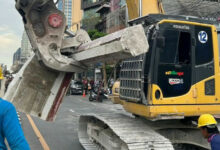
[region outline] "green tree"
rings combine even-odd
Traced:
[[[94,40],[96,39],[104,36],[107,35],[107,34],[103,32],[99,32],[99,31],[95,29],[93,30],[88,30],[88,33],[91,39]]]

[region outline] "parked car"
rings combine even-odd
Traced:
[[[77,94],[83,94],[83,83],[81,81],[77,81],[73,80],[71,81],[70,90],[70,95]]]

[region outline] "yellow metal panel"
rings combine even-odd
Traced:
[[[123,101],[119,98],[121,97],[113,95],[109,97],[113,104],[123,104]]]
[[[4,78],[1,66],[0,67],[0,80],[4,79]]]
[[[181,21],[177,20],[163,19],[165,20],[161,20],[159,23],[159,24],[168,23],[177,23],[182,24],[195,25],[207,27],[211,27],[212,29],[212,27],[215,28],[215,26],[213,25],[201,23],[186,21]]]
[[[181,96],[173,97],[169,98],[165,98],[164,99],[163,94],[161,94],[161,98],[159,100],[155,98],[155,94],[156,90],[158,90],[162,93],[162,92],[158,85],[152,85],[152,104],[190,104],[220,104],[220,91],[219,93],[220,85],[220,74],[216,74],[218,75],[213,76],[201,81],[196,84],[192,86],[188,93]],[[205,92],[205,88],[204,86],[206,81],[212,79],[215,78],[216,80],[215,89],[217,90],[215,91],[216,95],[214,96],[208,96],[204,94]]]
[[[112,94],[116,96],[119,96],[119,94],[120,93],[116,93],[116,89],[120,89],[120,81],[116,81],[113,86],[112,89]],[[119,90],[117,91],[119,92]]]
[[[129,19],[130,20],[134,19],[139,17],[139,0],[126,0],[128,9]]]
[[[162,93],[162,91],[161,90],[158,85],[152,85],[152,104],[190,104],[220,104],[220,96],[219,92],[220,86],[220,74],[213,76],[201,81],[196,84],[192,86],[188,93],[181,96],[174,97],[168,98],[164,98],[162,94],[161,97],[159,100],[155,98],[155,94],[156,90],[158,90]],[[204,88],[205,82],[206,81],[207,81],[214,78],[216,79],[215,89],[217,90],[215,91],[216,95],[214,96],[210,96],[204,95],[205,91],[205,86]]]
[[[151,14],[159,14],[164,13],[163,7],[161,2],[158,2],[158,0],[142,0],[142,16],[145,16]],[[127,2],[128,11],[129,15],[129,20],[135,19],[139,17],[139,0],[126,0]]]
[[[159,14],[162,12],[160,12],[158,0],[142,0],[142,15],[145,16],[151,14]]]
[[[215,26],[213,26],[211,27],[212,31],[212,35],[213,43],[214,57],[215,63],[214,61],[215,65],[215,73],[220,73],[219,62],[220,62],[219,59],[219,55],[220,57],[219,52],[219,48],[218,41],[217,30]]]
[[[218,95],[219,91],[218,93],[219,90],[217,89],[220,89],[219,84],[216,82],[219,81],[219,77],[220,77],[219,75],[215,75],[215,76],[208,78],[196,84],[197,93],[198,93],[197,99],[197,103],[199,104],[214,103],[220,103],[220,97],[218,96],[219,94]],[[209,80],[212,80],[210,79],[214,79],[216,80],[215,89],[216,90],[215,93],[217,95],[211,96],[205,95],[205,82]]]
[[[155,104],[195,104],[196,102],[196,97],[195,99],[194,94],[195,86],[192,86],[188,93],[181,96],[172,97],[168,98],[164,98],[162,94],[160,99],[156,99],[155,97],[155,93],[157,89],[158,90],[162,93],[162,91],[161,91],[160,87],[154,84],[152,86],[152,103]]]
[[[80,23],[82,19],[83,13],[83,11],[81,9],[81,0],[73,0],[72,3],[72,24],[71,29],[74,33],[75,32],[79,29],[80,29]]]
[[[216,76],[215,80],[216,78],[215,87],[216,91],[215,92],[217,99],[215,100],[220,101],[220,75],[219,71],[216,75]]]
[[[154,119],[157,118],[161,116],[198,116],[202,114],[208,113],[211,114],[216,115],[220,114],[220,105],[150,105],[150,106],[133,103],[127,102],[124,101],[123,104],[124,109],[128,112],[148,118]]]

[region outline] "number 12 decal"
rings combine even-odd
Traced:
[[[205,43],[208,41],[208,36],[206,32],[204,31],[200,31],[198,35],[198,38],[200,42],[204,44]]]

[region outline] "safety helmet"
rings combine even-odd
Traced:
[[[204,114],[200,116],[198,120],[198,128],[205,126],[212,125],[216,125],[217,123],[217,122],[214,117],[210,114]]]

